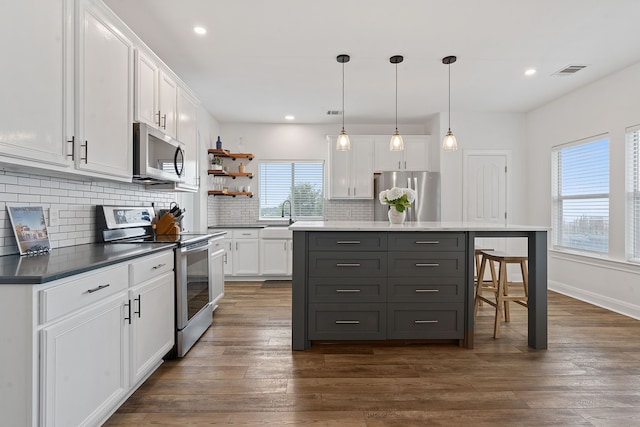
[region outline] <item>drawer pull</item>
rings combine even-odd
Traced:
[[[441,242],[437,241],[416,241],[415,244],[438,244]]]
[[[105,284],[107,285],[99,285],[98,287],[91,289],[89,289],[85,292],[89,293],[93,293],[106,288],[110,286],[110,284]]]
[[[359,267],[362,265],[359,263],[337,263],[336,266],[339,267]]]
[[[167,264],[166,263],[162,263],[157,265],[152,267],[153,270],[162,268],[163,267]]]
[[[355,241],[338,241],[335,243],[340,244],[360,244],[361,242],[357,240],[353,240]]]
[[[415,292],[418,293],[435,293],[440,291],[437,289],[415,289]]]
[[[416,263],[415,266],[418,267],[439,267],[440,264],[438,263]]]
[[[434,323],[438,323],[438,320],[415,320],[414,323],[417,324],[423,324]]]
[[[336,289],[336,292],[339,293],[358,293],[362,290],[358,289]]]
[[[337,320],[336,319],[335,324],[358,324],[361,322],[358,320]]]

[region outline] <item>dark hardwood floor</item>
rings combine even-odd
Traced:
[[[361,343],[317,344],[307,351],[292,351],[290,346],[291,290],[283,287],[262,287],[262,282],[227,282],[224,299],[215,313],[213,325],[185,358],[166,362],[149,379],[107,422],[107,426],[187,425],[192,426],[226,425],[263,426],[303,425],[308,426],[544,426],[640,426],[640,322],[552,292],[549,296],[549,350],[534,350],[527,347],[525,308],[515,305],[511,308],[512,322],[501,326],[501,338],[493,340],[493,308],[485,304],[477,317],[474,349],[470,350],[446,343],[405,345]]]

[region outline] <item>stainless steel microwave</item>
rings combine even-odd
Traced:
[[[184,151],[185,145],[160,131],[144,123],[133,123],[134,153],[133,177],[135,181],[143,183],[176,182],[182,182],[184,173]]]

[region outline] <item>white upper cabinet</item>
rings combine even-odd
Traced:
[[[349,151],[339,151],[335,149],[336,141],[336,137],[332,136],[328,138],[329,144],[330,159],[329,166],[329,199],[371,199],[373,196],[373,173],[374,141],[373,137],[369,136],[354,135],[350,136],[351,148]]]
[[[133,44],[117,24],[118,20],[100,1],[80,1],[78,37],[78,75],[76,79],[77,84],[76,129],[75,157],[76,167],[91,175],[96,173],[131,180],[132,174],[133,152],[132,135],[133,111]]]
[[[0,98],[0,162],[19,165],[29,165],[34,162],[54,168],[69,169],[73,164],[68,151],[72,145],[66,143],[67,138],[71,140],[72,134],[66,135],[65,123],[67,119],[65,105],[67,57],[74,58],[67,46],[73,47],[73,5],[63,0],[52,0],[44,2],[37,0],[19,0],[1,2],[0,48],[3,64],[0,68],[0,80],[3,86]]]
[[[178,115],[177,126],[177,139],[185,144],[184,169],[184,184],[193,187],[197,189],[199,184],[198,165],[199,152],[197,120],[199,102],[183,87],[178,87],[177,108]]]
[[[159,105],[160,129],[167,134],[176,139],[177,96],[178,88],[176,81],[168,74],[161,70],[159,74],[159,88],[158,99]]]
[[[428,135],[411,135],[403,136],[404,145],[405,147],[403,151],[389,151],[389,144],[390,136],[385,136],[379,135],[375,137],[375,163],[374,168],[376,172],[405,170],[409,171],[420,170],[429,170],[428,156],[430,139]]]
[[[136,49],[135,74],[135,83],[134,118],[138,121],[157,128],[159,127],[158,95],[158,84],[159,68],[156,62],[150,56],[139,49]]]

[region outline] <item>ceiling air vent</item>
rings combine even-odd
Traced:
[[[328,110],[326,114],[330,116],[342,115],[342,111],[340,110]]]
[[[552,74],[552,75],[557,76],[565,76],[572,75],[583,69],[587,67],[587,65],[569,65]]]

